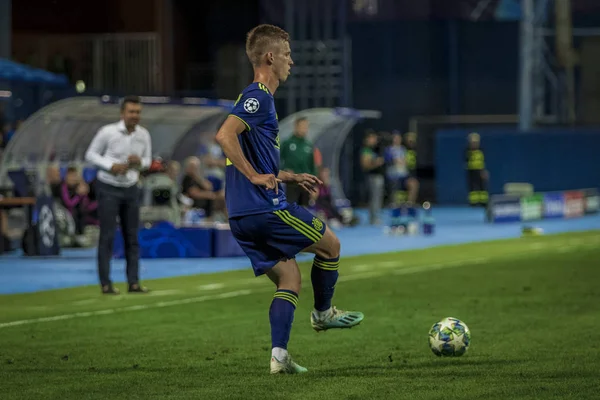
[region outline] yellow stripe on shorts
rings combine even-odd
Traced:
[[[295,217],[285,210],[280,210],[273,212],[284,222],[311,240],[316,243],[322,238],[321,234],[309,225],[305,223],[301,220]]]

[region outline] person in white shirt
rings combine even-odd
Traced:
[[[139,170],[148,168],[151,163],[151,139],[148,131],[139,125],[142,107],[139,97],[129,96],[124,98],[121,107],[121,120],[117,123],[106,125],[99,130],[89,146],[85,156],[86,161],[98,167],[97,186],[98,213],[100,229],[97,260],[100,283],[104,294],[120,294],[110,281],[110,261],[112,257],[113,245],[117,224],[117,217],[119,217],[124,239],[126,259],[126,270],[129,293],[145,293],[149,290],[139,285],[139,248],[138,239],[139,217]]]

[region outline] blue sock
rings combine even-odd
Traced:
[[[325,259],[315,256],[311,272],[311,279],[313,287],[314,297],[314,308],[318,311],[325,311],[330,308],[338,276],[339,257],[331,259]]]
[[[292,323],[294,318],[294,314],[298,299],[298,294],[290,290],[279,289],[275,292],[273,300],[270,307],[269,314],[271,328],[272,348],[278,347],[286,349],[289,340]]]

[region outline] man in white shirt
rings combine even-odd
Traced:
[[[117,223],[117,216],[119,217],[125,245],[128,291],[132,293],[146,293],[147,289],[139,284],[139,248],[138,239],[139,217],[139,190],[137,185],[140,169],[147,169],[151,163],[151,140],[148,131],[139,125],[142,107],[139,97],[129,96],[123,100],[121,107],[121,120],[117,123],[106,125],[99,130],[89,146],[85,156],[86,161],[98,167],[97,184],[98,213],[100,226],[100,234],[98,248],[98,272],[103,294],[119,294],[118,289],[114,288],[110,279],[110,263]]]

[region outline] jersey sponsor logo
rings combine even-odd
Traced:
[[[251,113],[255,113],[259,110],[260,106],[260,105],[259,101],[255,98],[249,98],[245,100],[244,105],[243,105],[246,112]]]

